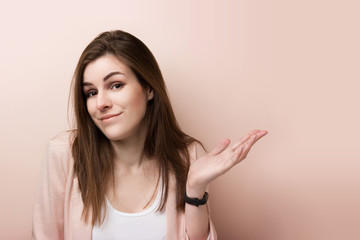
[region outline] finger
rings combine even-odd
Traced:
[[[265,130],[262,130],[256,133],[256,137],[254,143],[255,143],[260,139],[269,133]]]
[[[251,131],[243,137],[232,146],[232,150],[234,151],[250,138],[252,135],[256,134],[261,130],[255,129],[257,130],[253,130]]]
[[[261,137],[266,135],[267,133],[268,135],[268,131],[264,130],[260,130],[257,134],[258,136],[262,136]]]
[[[236,163],[237,163],[244,159],[245,158],[248,151],[249,147],[255,141],[256,137],[254,134],[253,136],[249,137],[247,141],[245,142],[234,151],[235,154],[233,158]]]
[[[261,138],[264,136],[268,133],[266,130],[261,130],[263,131],[260,131],[250,137],[237,149],[236,149],[234,158],[235,158],[237,162],[239,162],[247,157],[248,153],[253,145]]]
[[[257,138],[256,139],[256,135],[253,135],[244,145],[243,150],[240,157],[240,161],[246,158],[251,148],[254,144],[255,143]]]
[[[223,140],[208,154],[213,156],[217,155],[222,152],[229,146],[230,142],[230,140],[226,138],[226,139]]]
[[[240,157],[242,154],[244,150],[244,145],[242,145],[235,150],[235,154],[233,158],[233,162],[235,162],[232,164],[235,164],[241,161],[242,159]]]

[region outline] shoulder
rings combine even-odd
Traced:
[[[206,151],[200,142],[196,141],[195,141],[190,144],[189,144],[188,148],[189,156],[191,161],[195,160],[201,157],[206,154]]]
[[[61,169],[63,170],[65,174],[69,172],[70,168],[72,168],[73,163],[71,151],[71,144],[74,136],[74,132],[72,131],[65,131],[59,133],[49,141],[47,151],[47,155],[48,167],[51,168]]]
[[[74,137],[75,136],[74,131],[68,130],[69,131],[64,131],[60,132],[49,141],[49,146],[57,147],[61,147],[70,146],[72,141]]]

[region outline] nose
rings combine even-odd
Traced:
[[[108,95],[104,92],[100,93],[100,91],[97,95],[97,100],[96,105],[97,103],[97,108],[100,110],[104,110],[108,108],[111,108],[112,106],[111,100],[110,99]]]

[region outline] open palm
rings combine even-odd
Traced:
[[[230,146],[230,140],[226,139],[219,143],[212,151],[196,160],[192,163],[189,170],[188,179],[188,187],[199,190],[204,188],[212,181],[218,177],[222,175],[228,171],[234,166],[240,162],[245,159],[252,146],[261,138],[267,134],[267,131],[263,130],[253,130],[240,139]]]

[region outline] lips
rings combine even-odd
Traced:
[[[101,121],[107,121],[111,119],[120,115],[122,113],[117,113],[119,114],[112,114],[106,115],[100,118]]]

